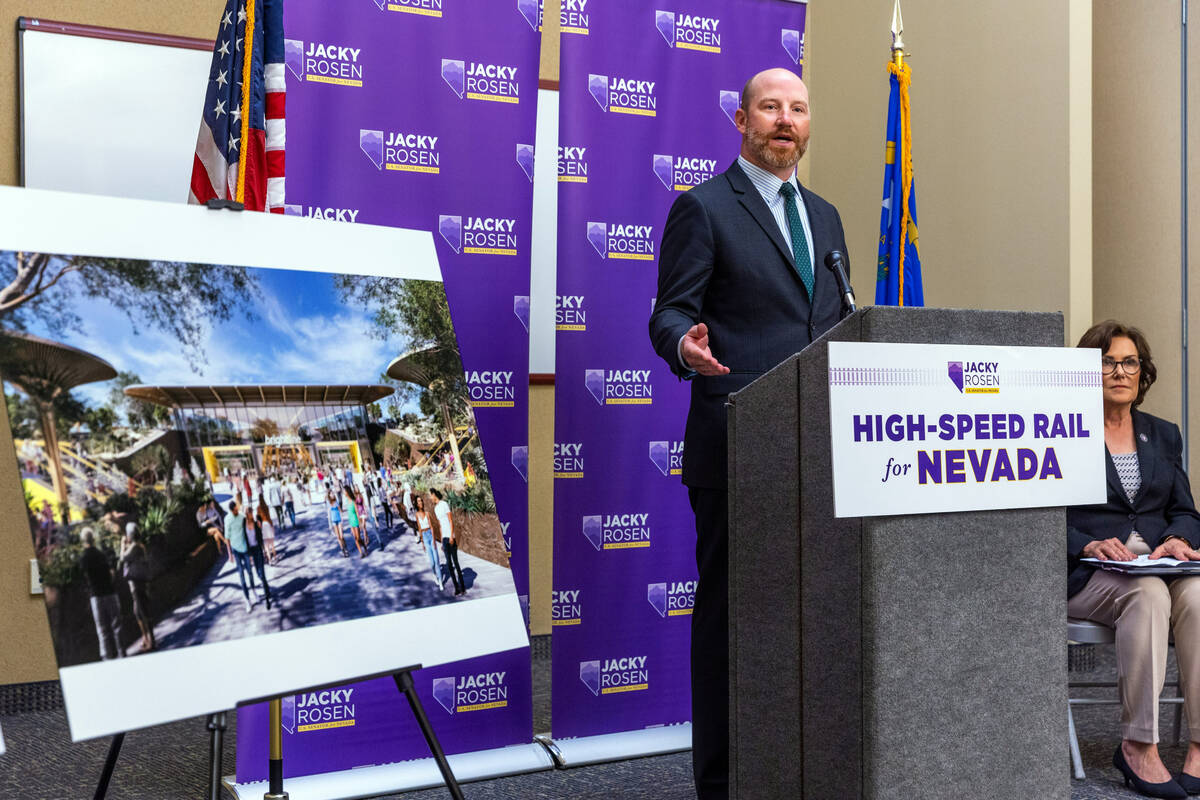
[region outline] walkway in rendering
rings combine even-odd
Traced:
[[[371,535],[368,556],[360,558],[348,531],[345,538],[352,557],[344,558],[328,525],[325,504],[319,503],[297,509],[297,526],[276,532],[278,563],[265,568],[272,595],[272,608],[267,610],[261,596],[248,612],[235,566],[222,558],[194,591],[168,616],[156,621],[157,650],[230,640],[255,635],[509,593],[514,590],[509,570],[460,551],[459,558],[468,590],[464,596],[455,597],[453,584],[446,575],[443,589],[435,583],[427,555],[407,525],[397,517],[393,527]],[[224,508],[229,498],[218,491],[218,500]]]

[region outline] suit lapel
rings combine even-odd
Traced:
[[[1111,454],[1106,445],[1105,448],[1105,469],[1107,481],[1111,494],[1116,497],[1127,506],[1131,505],[1120,481],[1119,475],[1116,470]]]
[[[784,240],[782,233],[774,217],[756,188],[735,161],[725,175],[741,204],[767,235],[787,262],[792,273],[796,276],[796,267],[790,244]]]
[[[1158,459],[1158,450],[1152,443],[1150,426],[1148,420],[1136,410],[1132,412],[1135,440],[1135,444],[1138,455],[1139,469],[1141,477],[1141,485],[1134,499],[1135,503],[1141,498],[1146,489],[1153,481]]]

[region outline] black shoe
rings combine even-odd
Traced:
[[[1200,778],[1191,775],[1181,771],[1174,779],[1182,789],[1189,795],[1200,795]]]
[[[265,599],[265,605],[267,610],[270,611],[272,604],[272,599],[268,594]]]
[[[1180,785],[1173,780],[1157,783],[1146,782],[1136,775],[1125,759],[1121,745],[1118,745],[1113,756],[1113,765],[1123,774],[1125,785],[1146,796],[1158,798],[1185,798],[1189,795]]]

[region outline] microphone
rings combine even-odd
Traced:
[[[856,307],[853,290],[849,283],[844,267],[845,258],[842,252],[833,249],[825,255],[824,264],[833,273],[842,297],[842,303],[848,313],[856,311]]]

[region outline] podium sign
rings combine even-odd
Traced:
[[[842,342],[830,342],[828,375],[835,512],[837,518],[1104,503],[1106,496],[1100,359],[1096,349]]]

